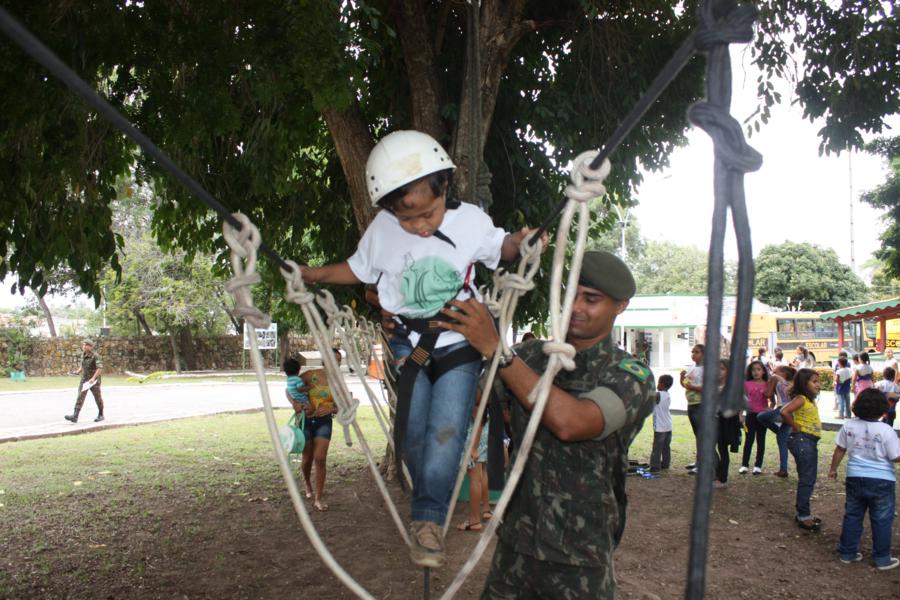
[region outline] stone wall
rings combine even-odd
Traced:
[[[118,374],[128,371],[146,374],[158,371],[175,371],[171,341],[168,336],[141,336],[137,337],[99,337],[94,339],[95,349],[102,357],[104,373]],[[33,376],[52,375],[64,375],[80,366],[81,338],[54,338],[36,340],[25,366],[26,373]],[[249,352],[244,352],[241,336],[194,337],[194,355],[198,370],[234,370],[251,367]],[[291,355],[295,355],[302,351],[315,350],[310,336],[289,335],[288,346]],[[263,350],[263,354],[267,367],[276,368],[274,350]],[[0,358],[5,359],[6,351],[5,344],[0,343]],[[277,360],[282,361],[284,357],[280,352]]]

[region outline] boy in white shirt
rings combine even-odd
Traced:
[[[366,181],[372,205],[381,208],[359,242],[358,249],[347,261],[320,267],[302,267],[303,280],[310,283],[353,284],[376,284],[381,308],[394,315],[397,322],[392,343],[396,359],[406,358],[398,383],[398,404],[395,422],[395,444],[398,461],[404,457],[413,482],[411,509],[411,559],[416,565],[439,568],[444,562],[442,525],[446,517],[465,440],[483,357],[458,333],[438,328],[433,321],[444,318],[439,311],[453,298],[478,297],[474,283],[474,266],[478,261],[493,270],[500,260],[514,260],[529,229],[510,234],[494,226],[489,216],[475,206],[447,198],[454,165],[445,150],[431,137],[418,131],[398,131],[385,136],[372,151],[366,164]]]
[[[900,386],[895,382],[896,372],[892,367],[885,367],[883,371],[883,379],[875,383],[874,387],[878,389],[884,393],[887,399],[889,407],[883,421],[893,428],[896,415],[896,407],[898,399],[898,394],[900,394]]]
[[[845,512],[838,551],[842,563],[860,562],[864,556],[858,551],[866,509],[870,514],[873,549],[872,559],[878,570],[890,570],[900,565],[900,560],[891,556],[891,530],[894,517],[896,478],[893,463],[900,462],[900,441],[892,428],[877,420],[887,411],[887,400],[880,390],[870,388],[859,393],[853,406],[855,417],[843,425],[838,435],[829,473],[829,478],[836,479],[838,466],[845,454],[849,455],[845,486],[846,495]]]
[[[672,421],[670,411],[670,397],[669,390],[674,382],[672,375],[665,374],[660,376],[657,385],[658,399],[653,412],[653,424],[654,432],[650,463],[650,473],[657,473],[661,470],[666,470],[670,468],[671,458]]]

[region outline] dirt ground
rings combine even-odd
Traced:
[[[44,511],[38,523],[23,523],[17,533],[0,541],[1,587],[14,598],[352,598],[324,567],[300,528],[284,489],[274,479],[271,488],[246,495],[223,494],[212,502],[205,498],[206,511],[193,510],[196,499],[172,489],[160,489],[135,499],[132,509],[90,511],[90,497],[81,499],[80,506]],[[813,501],[814,510],[824,521],[823,531],[812,534],[799,530],[791,520],[796,479],[734,474],[728,490],[716,490],[711,518],[711,542],[706,597],[729,599],[900,599],[900,569],[879,573],[870,565],[871,546],[867,526],[862,548],[867,560],[853,565],[840,564],[834,555],[843,509],[842,484],[821,480]],[[615,559],[620,598],[662,599],[683,597],[694,480],[679,467],[657,480],[629,479],[630,508],[625,536]],[[323,538],[346,569],[377,598],[422,598],[423,572],[410,566],[404,547],[368,473],[356,466],[330,474],[329,512],[312,514]],[[432,598],[448,584],[476,541],[476,534],[451,531],[448,540],[449,566],[432,574]],[[478,598],[486,572],[488,560],[483,560],[458,598]],[[455,522],[462,520],[466,506],[460,504]],[[893,547],[900,548],[896,526]]]

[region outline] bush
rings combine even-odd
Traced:
[[[0,330],[0,335],[5,340],[7,348],[7,356],[5,364],[0,367],[0,373],[4,377],[8,377],[11,372],[25,370],[25,363],[29,357],[34,345],[34,339],[25,328],[19,327],[13,327]]]
[[[822,391],[834,391],[834,373],[832,369],[827,367],[818,367],[815,369],[819,376]],[[876,369],[873,374],[873,382],[879,382],[882,378],[882,372]]]

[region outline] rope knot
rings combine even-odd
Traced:
[[[254,306],[250,286],[259,283],[261,279],[255,268],[257,250],[261,243],[261,238],[258,230],[245,214],[235,213],[234,218],[242,225],[240,230],[225,221],[223,225],[223,235],[232,252],[231,260],[233,270],[235,275],[225,284],[225,289],[233,295],[235,306],[233,314],[251,324],[256,329],[267,329],[271,323],[270,317],[259,309]]]
[[[598,197],[606,195],[606,189],[603,183],[610,172],[611,166],[608,160],[604,160],[602,164],[596,169],[591,169],[591,162],[600,153],[596,151],[586,151],[576,157],[570,177],[573,184],[565,187],[565,194],[569,199],[584,203]]]
[[[544,353],[551,357],[556,356],[563,368],[570,371],[575,369],[575,365],[574,358],[576,351],[574,347],[570,344],[563,342],[548,341],[543,344],[542,349]]]
[[[300,305],[311,304],[315,301],[315,295],[307,290],[302,277],[301,267],[295,262],[291,260],[286,260],[285,263],[290,267],[290,271],[283,269],[279,269],[286,283],[286,299],[290,302]]]
[[[695,38],[695,46],[700,50],[707,51],[718,45],[734,43],[749,43],[753,37],[753,25],[758,15],[758,9],[749,5],[739,5],[733,8],[724,19],[714,21],[712,17],[700,19],[702,23]]]

